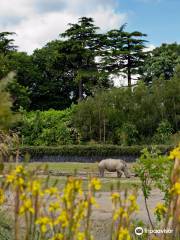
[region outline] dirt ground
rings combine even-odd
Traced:
[[[103,188],[103,190],[99,193],[97,193],[96,197],[99,208],[95,209],[94,209],[92,217],[93,225],[93,229],[92,229],[94,237],[95,240],[109,240],[110,238],[111,221],[112,217],[112,205],[110,197],[110,191],[108,191],[109,187],[108,183],[116,183],[117,180],[116,173],[109,173],[105,172],[105,177],[101,179],[102,183],[107,186]],[[140,220],[145,224],[149,224],[149,223],[145,207],[143,195],[141,191],[139,189],[137,201],[139,207],[139,211],[134,215],[134,219],[138,219]],[[156,206],[158,202],[162,202],[162,195],[158,190],[154,189],[152,192],[151,196],[148,200],[148,204],[149,208],[152,218],[153,221],[155,221],[154,214],[153,214],[155,206]],[[138,178],[135,178],[132,173],[131,179],[127,179],[123,176],[120,181],[124,182],[129,181],[130,181],[128,186],[131,186],[133,181],[133,183],[137,182]],[[12,203],[13,199],[11,194],[10,193],[8,198],[9,206],[6,206],[7,210],[9,210],[8,209]],[[83,179],[87,180],[87,173],[83,171],[83,174],[79,173],[78,172],[78,176],[82,177]],[[58,176],[57,177],[58,179],[65,181],[66,177]],[[95,170],[92,174],[93,175],[98,176],[98,173],[96,169]],[[67,174],[70,171],[66,171]],[[133,189],[132,187],[130,191]]]
[[[104,192],[100,194],[99,193],[99,197],[97,194],[97,201],[99,205],[99,208],[94,210],[93,217],[92,215],[93,223],[93,232],[95,239],[100,240],[109,240],[110,238],[111,221],[112,211],[112,206],[109,192]],[[142,221],[143,223],[148,224],[149,224],[147,215],[146,211],[142,192],[139,191],[139,196],[138,194],[137,202],[139,206],[139,210],[137,214],[135,216],[134,214],[134,219],[138,219]],[[153,190],[151,196],[148,200],[148,203],[149,209],[152,217],[153,223],[155,220],[153,212],[155,207],[157,203],[162,201],[162,197],[161,193],[157,190]]]
[[[103,192],[99,194],[97,194],[97,200],[99,207],[98,209],[95,209],[94,215],[93,217],[98,220],[104,220],[110,218],[112,213],[112,205],[109,192]],[[139,210],[136,215],[135,217],[140,219],[143,220],[144,223],[148,223],[148,219],[145,207],[143,195],[139,190],[139,196],[138,194],[137,202],[139,206]],[[157,203],[162,201],[162,197],[159,191],[157,190],[153,190],[152,193],[151,197],[148,200],[148,205],[151,213],[152,212],[153,214],[153,209],[154,209]]]

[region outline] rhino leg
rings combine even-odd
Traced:
[[[117,170],[117,177],[120,178],[121,178],[122,174],[122,171],[121,170]]]
[[[127,165],[125,165],[123,169],[124,174],[126,178],[130,178],[130,176]]]
[[[99,171],[100,177],[104,177],[104,169],[100,168],[99,167]]]

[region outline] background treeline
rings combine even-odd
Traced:
[[[19,52],[14,44],[13,33],[7,32],[0,33],[0,77],[2,86],[0,92],[0,112],[5,111],[7,119],[10,110],[21,116],[13,127],[22,138],[22,143],[26,145],[57,145],[70,144],[101,143],[127,145],[156,143],[161,144],[175,142],[179,140],[180,118],[180,45],[176,43],[170,44],[163,44],[151,51],[146,50],[146,35],[138,31],[128,32],[125,25],[102,34],[99,33],[99,29],[90,18],[83,17],[75,24],[70,24],[67,30],[60,35],[60,40],[53,40],[40,49],[36,49],[30,56],[24,52]],[[127,86],[119,87],[114,86],[114,78],[124,79]],[[11,71],[16,74],[11,81],[4,79]],[[3,117],[0,121],[7,121]]]

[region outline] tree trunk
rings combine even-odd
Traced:
[[[130,62],[130,58],[128,55],[128,64],[127,68],[128,82],[128,87],[131,87],[132,83],[131,85],[131,75]]]
[[[83,91],[82,87],[83,87],[82,83],[82,79],[80,77],[79,80],[79,97],[78,102],[81,102],[83,99]]]
[[[104,118],[103,127],[104,133],[103,136],[103,140],[105,144],[106,141],[106,120]]]
[[[130,49],[130,43],[128,39],[128,51],[127,66],[127,71],[128,83],[128,87],[131,87],[132,83],[131,82],[131,64]]]
[[[101,113],[99,108],[99,142],[101,142],[102,138],[101,124]]]

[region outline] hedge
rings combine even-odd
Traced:
[[[141,152],[144,148],[152,149],[153,146],[144,146],[140,145],[136,146],[128,146],[108,145],[62,145],[58,147],[35,146],[24,146],[20,148],[20,151],[23,156],[25,153],[29,153],[31,157],[51,156],[55,156],[59,155],[64,156],[82,156],[86,157],[99,156],[139,156]],[[157,146],[156,146],[162,153],[166,153],[170,151],[173,147],[174,146],[168,145],[159,145]]]

